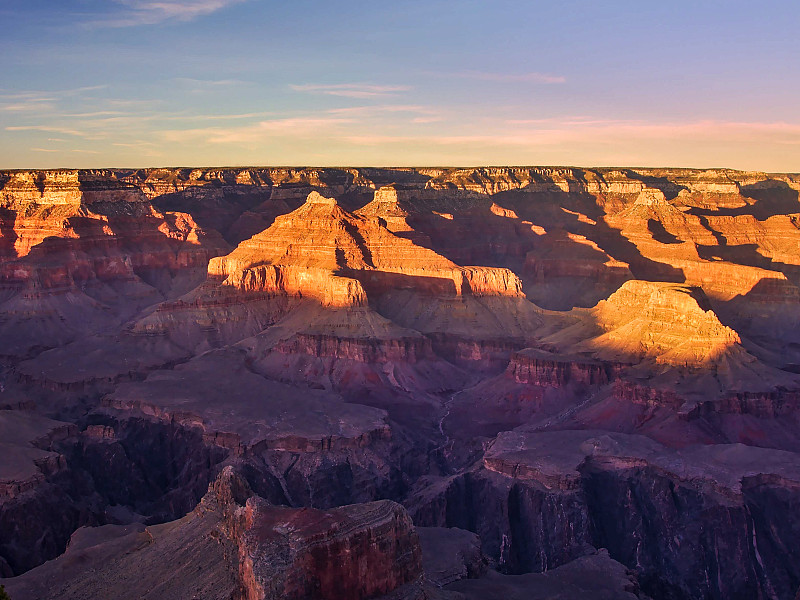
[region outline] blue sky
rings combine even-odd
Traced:
[[[150,0],[2,0],[0,18],[6,26],[0,44],[0,168],[184,165],[449,165],[503,164],[689,166],[800,172],[800,2],[687,1],[657,2],[564,0],[560,2],[405,0],[394,1]]]

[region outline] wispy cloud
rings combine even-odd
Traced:
[[[173,80],[179,83],[202,87],[224,87],[247,84],[247,81],[236,79],[223,79],[215,80],[201,79],[180,77]]]
[[[298,85],[292,84],[288,87],[295,91],[312,93],[343,97],[364,99],[384,97],[396,95],[400,92],[409,91],[412,87],[403,85],[378,85],[358,83],[344,83],[342,84],[306,84]]]
[[[119,116],[123,116],[129,114],[121,111],[114,111],[103,110],[99,111],[76,113],[61,113],[55,116],[61,117],[74,118],[93,118],[98,117]]]
[[[100,18],[86,23],[92,27],[108,27],[117,28],[147,25],[156,25],[164,22],[173,21],[188,22],[200,17],[205,16],[247,0],[114,0],[115,3],[124,7],[122,11],[107,18]]]
[[[22,103],[4,104],[0,104],[0,110],[14,113],[27,112],[48,111],[52,110],[56,107],[53,103],[40,100],[32,100]]]
[[[424,106],[416,105],[390,104],[384,104],[380,105],[373,105],[346,107],[326,110],[326,114],[340,115],[358,117],[371,116],[388,113],[409,113],[428,114],[432,113],[432,109]]]
[[[448,131],[437,135],[394,134],[390,135],[377,133],[347,135],[346,139],[349,143],[371,146],[404,144],[452,146],[461,145],[470,145],[478,147],[565,147],[581,145],[640,145],[644,143],[658,143],[677,142],[685,144],[700,142],[716,144],[744,144],[758,142],[788,144],[800,142],[800,124],[780,122],[695,121],[675,122],[655,122],[627,120],[584,119],[580,121],[567,117],[563,119],[548,119],[485,124],[486,133]]]
[[[274,116],[276,113],[269,111],[256,112],[233,114],[164,114],[154,117],[155,120],[172,121],[211,121],[242,120],[260,118],[268,116]]]
[[[433,107],[417,105],[387,104],[382,105],[362,106],[349,107],[326,110],[327,114],[352,117],[364,118],[396,115],[401,116],[405,113],[409,115],[418,115],[411,118],[408,122],[418,124],[433,123],[443,121],[444,117],[441,110]]]
[[[692,140],[745,141],[755,138],[776,140],[795,139],[800,135],[800,124],[781,122],[701,120],[677,121],[658,121],[569,117],[535,120],[510,120],[505,122],[514,129],[516,134],[528,135],[553,136],[563,139],[613,139]]]
[[[46,91],[38,90],[19,90],[13,91],[0,89],[0,111],[8,112],[17,114],[22,113],[51,112],[55,110],[59,102],[69,98],[81,96],[86,92],[105,88],[105,85],[92,86],[68,89]]]
[[[8,126],[4,129],[8,131],[37,131],[55,133],[66,135],[70,135],[78,137],[90,137],[90,134],[84,131],[56,126],[34,125],[28,125],[24,126]]]
[[[158,135],[169,142],[185,142],[189,140],[197,140],[207,144],[248,144],[255,145],[281,139],[334,140],[344,140],[356,130],[372,130],[378,128],[387,128],[399,131],[411,124],[432,122],[444,120],[438,108],[419,105],[401,104],[374,104],[330,109],[297,115],[280,116],[250,124],[230,126],[223,125],[158,131]]]
[[[565,76],[537,72],[517,73],[506,73],[475,71],[462,71],[448,74],[453,77],[503,83],[523,83],[546,84],[562,84],[567,81]]]
[[[107,99],[106,102],[109,106],[124,108],[139,109],[155,108],[161,104],[160,100],[123,99],[122,99]]]
[[[116,147],[135,148],[146,148],[153,147],[157,145],[157,143],[140,140],[139,141],[129,142],[131,143],[115,142],[111,144]]]
[[[288,136],[292,137],[313,136],[322,136],[342,133],[342,126],[354,124],[356,119],[326,115],[316,116],[290,117],[262,121],[254,125],[235,127],[213,127],[182,130],[171,130],[160,132],[163,138],[171,142],[192,139],[199,139],[210,144],[249,143],[258,142],[273,137]]]
[[[551,126],[549,125],[570,126],[585,126],[600,125],[635,123],[635,121],[614,119],[608,119],[586,116],[561,116],[559,117],[533,119],[509,119],[505,121],[506,124],[515,126],[522,125]]]
[[[31,91],[19,91],[21,92],[7,93],[0,93],[0,102],[23,102],[27,103],[50,102],[55,101],[55,92]]]
[[[59,98],[80,95],[88,91],[93,91],[107,88],[107,85],[95,85],[75,88],[45,91],[43,90],[9,90],[0,88],[0,101],[9,101],[9,100],[41,102],[42,101],[53,101]]]

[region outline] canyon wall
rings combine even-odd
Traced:
[[[130,574],[149,570],[153,593],[186,597],[188,578],[161,581],[178,560],[203,571],[191,593],[210,598],[479,598],[491,588],[555,598],[589,593],[593,581],[615,599],[794,598],[800,586],[797,510],[800,490],[800,176],[726,170],[541,167],[431,168],[252,168],[0,171],[0,444],[6,458],[0,471],[0,572],[13,596],[79,598],[110,586],[139,598],[144,589]]]

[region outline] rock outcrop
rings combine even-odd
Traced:
[[[0,560],[5,576],[27,570],[43,561],[58,556],[73,530],[86,521],[62,487],[53,482],[68,477],[68,466],[64,456],[53,449],[56,443],[75,433],[77,429],[73,424],[53,420],[25,412],[2,410],[0,416],[0,448],[3,458],[0,462]]]
[[[472,532],[456,528],[418,527],[417,531],[422,549],[422,558],[426,579],[437,587],[442,587],[454,582],[467,578],[473,579],[482,576],[487,570],[487,561],[481,552],[480,543],[480,538]]]
[[[25,356],[37,349],[59,346],[88,333],[119,325],[144,307],[187,290],[201,282],[209,259],[227,250],[227,245],[216,232],[208,232],[199,227],[188,214],[157,211],[138,188],[103,174],[64,172],[14,172],[0,192],[0,332],[6,342],[2,351],[4,355]]]
[[[310,509],[294,509],[272,506],[251,492],[247,483],[229,467],[220,474],[196,509],[180,520],[156,526],[135,525],[82,529],[75,533],[66,554],[23,575],[3,582],[13,597],[46,599],[108,596],[112,592],[116,598],[184,598],[189,595],[220,600],[239,598],[246,600],[372,598],[405,588],[404,599],[421,597],[418,583],[422,575],[419,542],[404,508],[389,501],[343,507],[326,512]]]
[[[431,525],[464,527],[480,534],[484,550],[512,572],[545,571],[586,553],[581,544],[608,548],[610,557],[637,571],[643,591],[656,597],[790,597],[800,582],[800,572],[784,558],[799,551],[791,533],[779,525],[797,506],[800,476],[796,454],[737,445],[692,446],[675,452],[645,437],[593,431],[540,432],[519,430],[501,434],[484,456],[482,469],[420,489],[412,514],[416,522]],[[478,517],[474,508],[478,504],[485,507]]]
[[[582,319],[578,327],[560,332],[547,341],[553,344],[566,342],[571,333],[579,341],[571,347],[574,351],[591,353],[606,360],[628,362],[645,357],[651,358],[658,364],[700,366],[717,361],[736,346],[740,347],[741,339],[736,332],[722,324],[707,304],[702,292],[673,284],[656,283],[633,280],[625,283],[606,300],[601,301]],[[591,332],[581,328],[594,327],[601,334],[585,339]],[[575,311],[582,317],[583,311]]]
[[[462,268],[431,251],[393,233],[379,217],[372,218],[354,215],[343,210],[334,199],[312,192],[304,205],[291,213],[277,218],[271,227],[243,243],[230,255],[212,260],[209,266],[209,276],[242,291],[258,291],[316,298],[325,306],[357,306],[366,304],[366,289],[377,295],[398,287],[407,287],[423,292],[456,296],[466,294],[521,296],[521,284],[516,276],[506,270],[483,268]]]
[[[324,512],[312,509],[285,509],[273,507],[251,497],[237,516],[242,522],[239,546],[240,576],[245,586],[245,596],[248,600],[275,599],[297,600],[350,598],[364,600],[387,594],[406,584],[417,583],[422,573],[420,547],[410,519],[402,507],[390,501],[346,506]]]
[[[395,452],[406,443],[400,438],[395,441],[385,410],[346,402],[335,393],[296,387],[264,378],[247,369],[245,355],[240,351],[220,349],[172,370],[154,372],[145,381],[123,385],[106,398],[96,417],[100,422],[123,423],[143,417],[158,423],[176,424],[189,431],[195,431],[205,444],[225,450],[230,456],[242,459],[265,478],[276,500],[295,506],[327,507],[400,495],[405,484]],[[405,451],[418,452],[404,446]]]
[[[635,576],[631,571],[609,557],[606,551],[602,551],[579,558],[564,565],[540,574],[533,574],[509,576],[492,573],[486,578],[475,580],[462,580],[446,587],[449,592],[460,593],[465,600],[555,600],[565,598],[579,598],[588,597],[598,600],[633,600],[637,598],[647,598],[641,592]]]
[[[585,356],[558,354],[538,349],[528,348],[514,354],[509,365],[508,372],[516,382],[540,386],[562,387],[572,383],[577,383],[589,386],[602,386],[618,378],[621,371],[622,365],[605,362]]]

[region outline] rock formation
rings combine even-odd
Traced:
[[[800,587],[800,275],[800,180],[797,176],[714,169],[485,168],[283,168],[12,171],[0,173],[0,447],[0,573],[12,598],[136,597],[271,598],[558,598],[582,596],[665,599],[794,598]]]
[[[120,325],[142,308],[199,284],[210,258],[225,251],[228,247],[216,232],[207,233],[196,225],[191,216],[183,213],[160,212],[152,206],[139,188],[99,174],[68,172],[13,173],[0,191],[0,277],[2,314],[0,331],[5,341],[3,354],[25,356],[33,351],[62,345],[86,333]]]
[[[119,598],[186,598],[187,594],[222,600],[238,598],[245,600],[372,598],[401,590],[406,598],[422,597],[418,588],[422,573],[419,543],[404,508],[390,501],[347,506],[324,512],[307,508],[293,509],[272,506],[250,490],[248,484],[228,466],[211,486],[194,511],[176,521],[152,527],[142,525],[114,526],[78,530],[64,555],[5,583],[12,596],[33,598],[98,597],[112,594]]]
[[[3,457],[0,469],[0,570],[4,576],[24,571],[58,554],[74,529],[82,524],[81,512],[73,506],[67,493],[53,481],[65,478],[68,467],[64,455],[52,450],[56,443],[76,433],[76,427],[69,423],[56,421],[26,412],[0,410],[0,447]],[[46,524],[39,521],[47,517]]]

